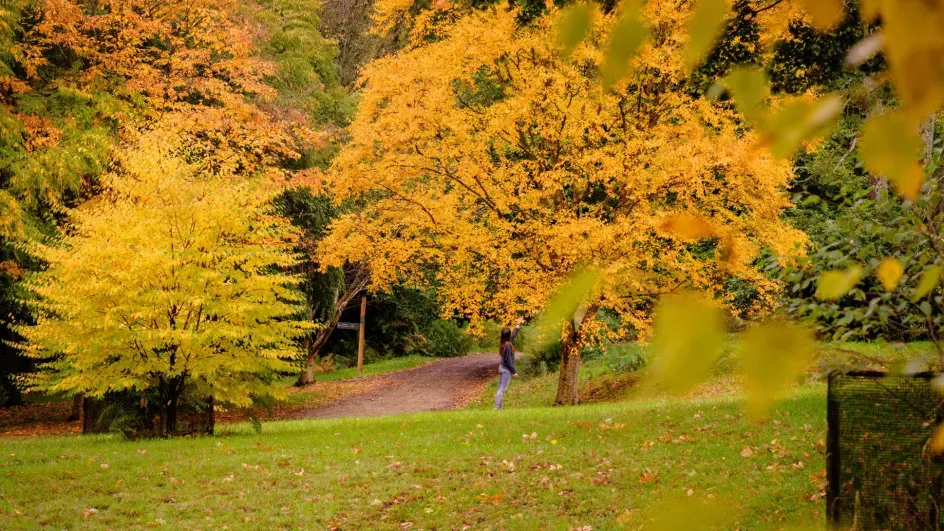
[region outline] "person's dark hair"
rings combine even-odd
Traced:
[[[499,355],[503,355],[506,343],[510,342],[511,338],[511,329],[506,327],[502,329],[500,338],[500,342]]]

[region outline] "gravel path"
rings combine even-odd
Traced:
[[[296,418],[368,417],[427,411],[436,411],[458,408],[477,398],[491,379],[497,379],[497,368],[499,359],[496,353],[472,354],[456,358],[439,360],[417,368],[379,376],[377,384],[372,386],[372,390],[346,398],[329,405],[299,412]]]

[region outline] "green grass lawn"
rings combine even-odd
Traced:
[[[161,525],[192,528],[277,527],[402,528],[463,528],[569,529],[588,525],[598,530],[616,527],[639,528],[660,515],[686,514],[664,505],[680,498],[703,525],[714,507],[730,519],[717,524],[722,528],[772,528],[822,521],[821,478],[825,410],[822,385],[798,389],[765,424],[747,421],[737,400],[727,397],[697,400],[651,400],[566,408],[524,408],[501,411],[473,410],[360,420],[348,419],[267,423],[261,436],[242,425],[227,427],[229,434],[197,439],[124,441],[104,436],[82,437],[12,438],[0,440],[0,528],[58,527],[127,528]]]
[[[627,401],[562,408],[547,407],[556,391],[557,374],[515,380],[506,398],[506,411],[491,411],[494,384],[484,392],[482,402],[468,410],[383,418],[270,422],[258,436],[246,424],[224,425],[216,437],[171,440],[125,441],[108,436],[0,438],[0,528],[141,528],[161,525],[192,528],[383,528],[387,529],[504,528],[522,529],[629,528],[668,528],[771,529],[822,526],[824,518],[825,385],[815,379],[791,392],[764,423],[747,420],[733,375],[738,362],[734,355],[719,364],[708,391],[682,399],[634,397]],[[861,353],[881,365],[899,365],[926,348],[854,345],[837,348],[824,345],[818,366],[840,366]],[[601,361],[585,364],[582,387],[586,389],[636,376],[612,374]],[[413,367],[429,360],[417,357],[365,365],[365,375]],[[357,370],[347,369],[318,377],[339,386]]]

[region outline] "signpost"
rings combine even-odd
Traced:
[[[362,373],[363,359],[365,339],[365,326],[366,304],[366,296],[362,296],[360,314],[360,322],[356,323],[344,322],[338,322],[336,325],[336,329],[341,330],[359,330],[358,358],[358,374]]]
[[[365,338],[365,326],[366,304],[366,296],[362,296],[361,303],[359,331],[358,360],[358,374],[362,373],[363,358]]]

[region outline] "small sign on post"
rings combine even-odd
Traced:
[[[337,322],[336,328],[340,330],[358,330],[360,327],[360,323]]]

